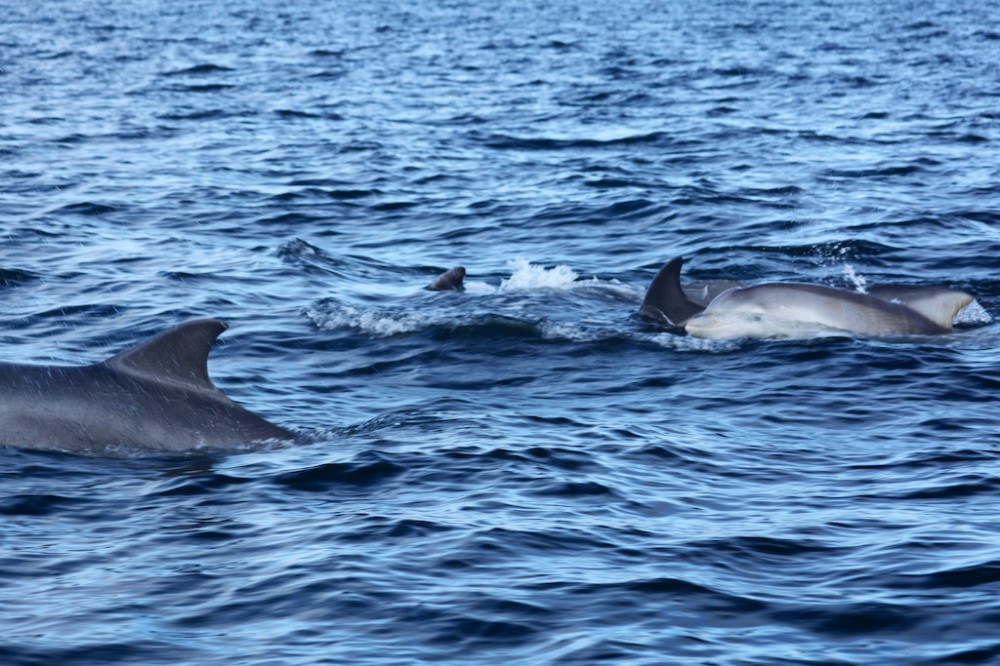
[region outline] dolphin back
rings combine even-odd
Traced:
[[[703,280],[682,283],[682,289],[689,300],[699,306],[706,307],[716,298],[723,293],[731,289],[747,287],[747,285],[741,281],[731,280]]]
[[[939,287],[910,285],[875,285],[868,288],[868,294],[884,301],[903,305],[932,321],[947,331],[952,330],[954,318],[962,308],[973,302],[973,297],[967,293]]]
[[[466,269],[462,266],[457,266],[447,271],[439,276],[431,283],[427,287],[428,290],[435,291],[460,291],[464,290],[464,280],[466,276]]]
[[[838,332],[877,337],[943,334],[951,329],[951,321],[945,326],[904,304],[872,295],[816,284],[788,283],[767,283],[726,292],[713,301],[702,316],[689,323],[686,331],[698,337],[810,337]]]
[[[98,364],[79,366],[38,366],[0,363],[0,445],[98,455],[128,451],[186,451],[238,448],[265,441],[294,441],[295,434],[238,405],[214,386],[208,374],[207,361],[213,342],[228,327],[218,319],[204,319],[184,323]]]
[[[216,319],[202,319],[185,323],[164,332],[91,368],[97,369],[97,381],[101,381],[102,372],[132,379],[121,400],[134,404],[137,417],[128,425],[129,439],[144,447],[176,450],[223,446],[268,440],[292,440],[295,434],[236,404],[214,385],[208,373],[207,362],[213,343],[228,327],[223,321]]]

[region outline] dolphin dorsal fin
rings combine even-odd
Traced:
[[[904,285],[874,285],[868,288],[869,294],[883,300],[903,305],[937,324],[947,331],[952,330],[954,318],[962,308],[968,305],[974,300],[972,296],[966,293],[945,288],[930,286]]]
[[[215,340],[228,326],[219,319],[202,319],[185,323],[155,336],[137,346],[113,356],[102,364],[112,370],[149,380],[205,390],[217,391],[208,374],[207,365],[208,355]]]
[[[687,320],[703,311],[704,307],[698,305],[689,300],[680,284],[680,273],[683,263],[683,257],[676,257],[662,267],[651,282],[639,311],[639,316],[649,320],[667,324],[673,327],[682,327]]]
[[[450,291],[448,290],[460,291],[464,291],[464,280],[466,276],[466,269],[462,266],[457,266],[447,271],[436,278],[432,283],[427,286],[427,289],[433,291]]]

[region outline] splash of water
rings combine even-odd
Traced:
[[[572,288],[579,277],[572,269],[564,265],[558,265],[548,270],[543,266],[534,265],[524,258],[516,258],[506,263],[513,269],[511,276],[501,282],[498,288],[499,292],[526,291],[541,289],[550,289],[563,290]]]
[[[867,280],[864,276],[857,273],[851,264],[844,264],[844,274],[848,281],[853,284],[856,290],[861,293],[868,293]]]

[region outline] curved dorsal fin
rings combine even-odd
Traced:
[[[681,286],[680,273],[683,262],[683,257],[676,257],[661,268],[650,285],[638,314],[642,318],[675,327],[682,327],[687,320],[703,311],[705,308],[690,301]]]
[[[207,359],[213,343],[228,326],[219,319],[202,319],[185,323],[159,334],[135,347],[120,353],[105,361],[102,365],[115,371],[162,383],[167,383],[205,390],[216,390],[208,374]]]

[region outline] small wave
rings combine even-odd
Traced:
[[[929,485],[895,495],[890,497],[917,500],[954,500],[985,495],[995,497],[1000,491],[1000,480],[980,474],[967,474],[951,482],[936,486]]]
[[[234,68],[207,63],[178,70],[174,70],[165,72],[161,75],[168,77],[189,76],[198,76],[207,74],[235,72]]]
[[[809,629],[818,634],[842,637],[859,636],[892,632],[897,633],[907,631],[916,627],[924,620],[924,616],[911,607],[880,602],[865,602],[797,607],[791,607],[772,613],[772,617],[779,622]]]
[[[874,168],[856,169],[830,169],[824,174],[829,177],[840,178],[860,179],[865,178],[886,178],[898,176],[906,176],[920,173],[925,170],[922,167],[914,165],[904,165],[900,166],[887,166]]]
[[[17,286],[40,279],[38,275],[30,271],[15,269],[0,269],[0,287],[12,287]]]
[[[588,187],[599,189],[609,189],[635,187],[647,187],[647,183],[638,180],[621,178],[602,177],[596,180],[585,181],[583,184]]]
[[[311,244],[304,240],[296,238],[279,246],[276,251],[277,257],[287,264],[296,266],[308,272],[316,274],[341,277],[353,271],[345,267],[349,264],[347,260],[332,256],[319,247]]]
[[[956,664],[994,664],[1000,660],[1000,643],[984,639],[981,646],[973,647],[965,647],[956,652],[949,653],[927,661],[926,664],[939,664],[943,666],[952,666]]]
[[[6,498],[0,505],[0,515],[13,516],[45,516],[79,504],[82,500],[75,498],[51,494],[25,494]]]
[[[715,589],[686,579],[673,577],[657,577],[610,583],[596,583],[579,585],[573,592],[580,597],[597,596],[602,598],[627,597],[634,597],[636,602],[642,599],[649,600],[658,599],[670,603],[682,603],[689,607],[705,611],[738,613],[747,614],[755,613],[768,609],[767,604],[749,596],[743,596]]]
[[[321,48],[310,51],[308,55],[318,58],[340,58],[347,54],[347,49],[338,49],[336,50]]]
[[[228,475],[216,472],[208,474],[185,474],[169,478],[155,484],[144,494],[149,497],[165,497],[209,495],[248,482],[248,479]]]
[[[342,463],[327,463],[305,469],[283,473],[273,478],[274,483],[297,490],[311,492],[329,492],[343,486],[354,487],[365,487],[379,484],[405,471],[403,467],[381,459],[370,462]]]
[[[817,258],[823,263],[829,265],[850,259],[855,260],[864,259],[871,263],[900,249],[894,246],[869,240],[858,239],[836,240],[798,245],[768,246],[741,246],[737,249],[756,253],[773,254],[795,258],[800,257]]]
[[[235,88],[237,86],[230,84],[191,84],[193,85],[178,86],[173,88],[173,91],[178,92],[209,93],[219,92]]]
[[[617,494],[613,489],[603,484],[593,481],[560,481],[545,485],[531,493],[540,497],[561,497],[565,498],[598,497],[606,498]]]
[[[593,148],[634,145],[641,144],[655,144],[672,140],[670,136],[663,132],[636,133],[632,132],[616,132],[605,136],[571,137],[520,137],[501,134],[495,134],[482,139],[487,147],[500,150],[561,150],[581,148]]]
[[[909,574],[900,578],[896,586],[902,588],[924,590],[965,588],[996,585],[1000,580],[1000,561],[994,560],[979,564],[945,569],[923,574]]]
[[[67,145],[71,145],[85,142],[92,137],[78,133],[71,133],[55,140],[56,143]]]
[[[763,566],[784,566],[808,556],[815,557],[829,557],[838,550],[810,540],[801,540],[764,536],[734,536],[730,537],[709,539],[702,542],[693,542],[691,546],[703,549],[717,558],[730,558],[744,568],[753,563]]]
[[[773,75],[773,71],[767,69],[763,69],[750,66],[737,65],[730,67],[713,69],[711,73],[717,76],[724,77],[740,78],[751,77],[765,77]]]
[[[282,202],[327,199],[343,201],[368,197],[383,193],[376,189],[367,190],[359,189],[328,189],[316,187],[308,187],[300,190],[281,193],[272,196],[273,201]]]
[[[243,113],[232,112],[219,109],[208,109],[206,110],[194,111],[187,113],[170,113],[162,114],[158,116],[161,120],[172,121],[197,121],[226,119],[246,115]]]
[[[288,119],[310,119],[333,120],[339,121],[344,120],[344,116],[334,112],[318,113],[293,109],[282,108],[275,110],[274,114],[281,118]]]
[[[74,647],[42,646],[33,647],[12,645],[0,646],[0,662],[20,666],[51,664],[75,665],[90,664],[158,663],[163,661],[163,654],[170,654],[172,662],[202,663],[206,656],[196,648],[189,645],[148,640],[144,641],[82,641]]]
[[[58,213],[75,214],[89,216],[97,216],[118,211],[117,207],[110,205],[86,201],[65,205],[54,212]]]

